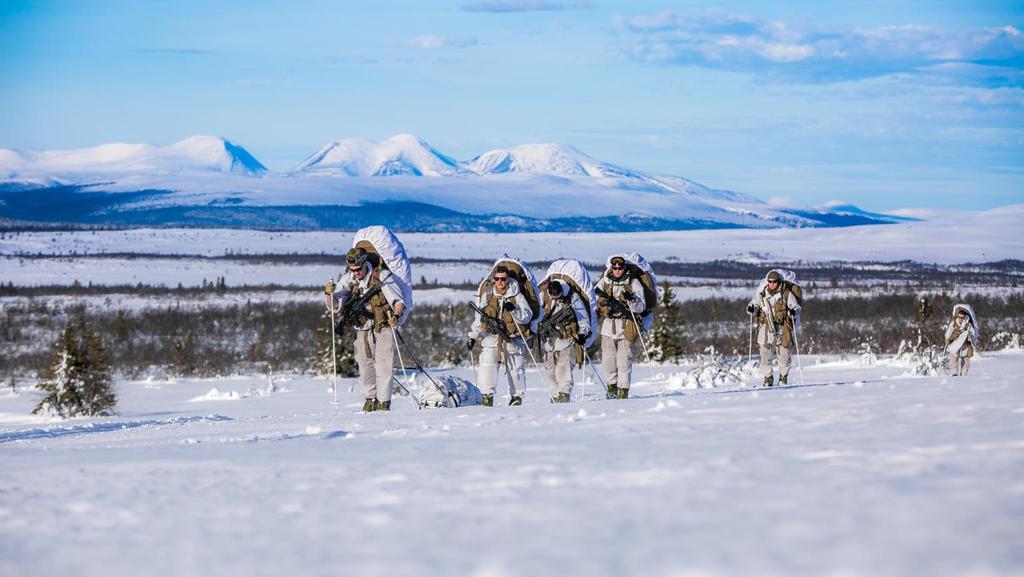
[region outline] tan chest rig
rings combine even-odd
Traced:
[[[511,312],[503,309],[499,302],[501,298],[492,291],[493,283],[487,282],[483,288],[487,295],[487,302],[483,309],[485,313],[489,316],[500,319],[503,323],[507,332],[514,337],[521,333],[528,336],[530,333],[530,324],[521,325],[517,323],[512,316]],[[510,302],[515,302],[513,297]]]
[[[570,321],[563,323],[559,328],[559,337],[563,339],[572,340],[576,338],[579,334],[579,324],[574,310]],[[551,316],[557,301],[561,301],[563,304],[571,309],[571,297],[567,298],[563,297],[558,299],[553,299],[545,293],[543,308],[545,317]]]
[[[610,306],[604,307],[598,306],[598,312],[604,317],[612,321],[614,328],[618,322],[622,323],[622,329],[624,338],[631,343],[635,342],[639,335],[639,328],[634,319],[634,315],[625,316],[615,312]],[[609,283],[609,295],[619,300],[624,291],[632,289],[631,288],[633,278],[624,273],[621,279],[616,279],[611,276],[607,276]],[[630,303],[622,302],[626,307],[630,307]]]
[[[779,334],[782,346],[788,347],[792,346],[792,328],[793,321],[788,312],[787,302],[789,297],[789,288],[784,284],[780,289],[780,296],[775,302],[771,304],[773,315],[775,321],[769,329],[770,334]],[[769,324],[769,319],[759,307],[758,309],[757,320],[758,324]],[[762,302],[766,301],[769,296],[773,296],[776,293],[769,293],[766,288],[760,295]]]
[[[388,318],[394,314],[382,290],[369,299],[369,311],[372,316],[372,329],[377,332],[388,325]],[[367,284],[367,288],[371,288],[377,285],[381,284],[379,268],[374,268]],[[362,286],[358,284],[352,289],[352,294],[354,298],[360,297],[364,290]]]

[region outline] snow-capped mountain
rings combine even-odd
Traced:
[[[570,146],[549,143],[545,144],[527,144],[505,149],[497,149],[486,152],[469,162],[468,166],[475,172],[482,174],[501,174],[515,172],[569,176],[587,176],[595,178],[630,176],[637,173],[595,159]]]
[[[262,175],[268,170],[244,148],[223,138],[212,136],[193,136],[168,146],[156,146],[148,144],[113,143],[81,149],[44,151],[0,149],[0,176],[9,181],[49,179],[60,181],[75,180],[80,174],[88,177],[147,173],[174,174],[194,172],[213,172],[252,175]]]
[[[653,175],[600,161],[568,145],[534,144],[491,150],[467,162],[458,162],[412,134],[401,134],[379,143],[364,139],[347,139],[329,143],[290,172],[271,174],[245,149],[219,137],[196,136],[166,147],[142,144],[108,144],[81,150],[43,151],[0,150],[0,219],[31,223],[40,222],[135,225],[222,226],[301,229],[356,228],[372,221],[402,230],[483,231],[611,231],[834,226],[890,222],[900,219],[844,208],[840,211],[782,208],[736,192],[713,189],[678,176]]]
[[[400,134],[380,143],[365,139],[346,139],[328,143],[292,170],[292,174],[362,177],[395,176],[431,176],[436,177],[462,175],[469,173],[461,164],[435,149],[422,139],[412,134]]]

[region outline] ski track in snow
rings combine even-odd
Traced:
[[[339,381],[340,405],[332,408],[326,380],[291,374],[276,380],[285,389],[232,401],[190,401],[209,391],[254,391],[265,387],[265,377],[119,382],[120,416],[75,420],[43,427],[27,414],[39,396],[30,389],[0,397],[0,496],[0,575],[231,575],[688,575],[1007,575],[1024,573],[1024,394],[1016,377],[1024,370],[1024,352],[987,353],[966,378],[908,377],[909,367],[887,358],[863,367],[859,360],[802,358],[804,384],[794,367],[792,385],[776,388],[751,387],[760,377],[747,370],[744,388],[684,389],[672,376],[688,367],[636,365],[631,400],[606,402],[593,383],[569,405],[549,405],[533,369],[523,407],[418,409],[396,396],[392,413],[360,414],[361,394],[347,391],[354,379]],[[471,368],[450,372],[474,380]]]
[[[108,422],[93,422],[65,427],[56,427],[7,432],[0,432],[0,443],[39,439],[50,439],[72,435],[118,431],[139,427],[149,427],[164,426],[201,421],[218,421],[231,420],[227,417],[216,415],[212,415],[208,417],[179,417],[168,420],[112,421]]]

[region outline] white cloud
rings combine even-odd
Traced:
[[[921,68],[949,63],[999,63],[1019,69],[1024,58],[1024,32],[1013,26],[946,28],[912,25],[865,28],[834,27],[763,20],[716,10],[695,12],[668,12],[630,17],[616,16],[615,25],[623,42],[623,50],[633,58],[650,63],[686,65],[804,75],[817,80],[859,78],[914,71]]]
[[[460,38],[453,38],[436,35],[422,35],[409,39],[408,44],[414,47],[424,49],[461,48],[465,48],[479,45],[479,41],[476,37]]]

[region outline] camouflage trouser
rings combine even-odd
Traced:
[[[608,387],[615,386],[620,389],[629,389],[631,380],[632,352],[632,343],[624,338],[616,339],[601,335],[602,365]]]
[[[970,362],[970,357],[966,356],[962,356],[958,353],[949,353],[949,369],[953,375],[967,375],[969,370]]]
[[[363,392],[364,398],[375,398],[379,401],[389,401],[391,397],[394,359],[394,339],[391,327],[385,327],[379,333],[372,330],[357,330],[354,343],[355,359],[359,369],[359,382]]]
[[[479,361],[478,387],[482,394],[495,394],[499,360],[503,361],[511,395],[522,397],[525,389],[525,360],[524,356],[525,346],[521,338],[516,338],[510,343],[503,343],[504,352],[500,348],[497,342],[487,338],[483,341]],[[494,346],[489,346],[490,342],[494,342]]]
[[[760,368],[764,377],[768,377],[772,376],[773,372],[772,362],[776,355],[776,351],[779,361],[779,371],[780,377],[788,375],[791,365],[792,348],[781,346],[783,345],[764,345],[759,345],[760,351]]]
[[[548,372],[549,386],[553,384],[554,388],[550,391],[553,397],[560,393],[564,393],[571,396],[573,385],[573,378],[572,371],[575,359],[575,346],[570,346],[560,351],[553,351],[545,352],[545,367]]]

